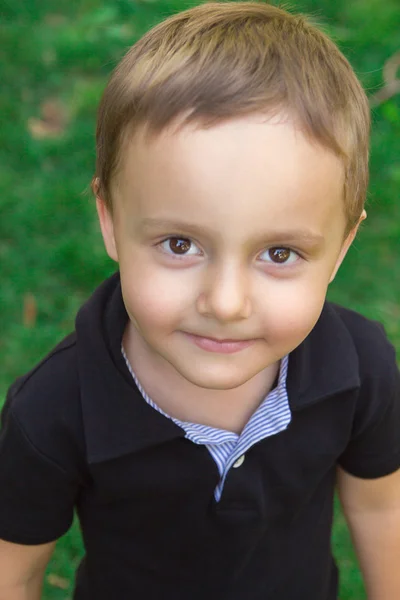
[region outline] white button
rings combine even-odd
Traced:
[[[245,458],[245,455],[243,455],[240,457],[234,462],[233,467],[236,468],[240,467],[244,462]]]

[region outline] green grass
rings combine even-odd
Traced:
[[[76,310],[97,284],[115,269],[102,248],[92,200],[87,191],[94,166],[94,134],[96,106],[108,75],[123,53],[145,30],[169,14],[194,4],[182,1],[82,0],[78,3],[62,0],[55,3],[48,0],[0,0],[0,82],[0,113],[3,117],[0,132],[0,332],[0,355],[3,361],[0,376],[0,398],[4,397],[7,387],[15,377],[29,369],[64,335],[71,330]],[[397,199],[400,182],[400,97],[394,97],[374,111],[370,195],[367,221],[330,291],[330,298],[383,322],[392,342],[400,349],[400,204]],[[335,38],[356,69],[368,91],[372,93],[382,84],[381,71],[383,64],[398,48],[400,13],[397,0],[335,0],[306,0],[290,3],[294,9],[314,14]],[[60,541],[48,569],[48,575],[58,575],[59,580],[46,577],[44,599],[53,600],[71,598],[73,573],[83,549],[77,523]],[[333,544],[342,570],[341,600],[362,599],[364,595],[361,580],[343,518],[337,509]],[[60,137],[37,139],[32,135],[33,119],[41,120],[41,107],[49,100],[60,104],[66,110],[66,123]],[[24,304],[28,294],[36,300],[37,318],[34,324],[24,324]]]

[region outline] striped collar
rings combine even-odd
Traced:
[[[154,400],[149,397],[134,372],[122,345],[121,352],[128,369],[134,380],[136,385],[146,402],[153,408],[164,416],[170,419],[176,424],[184,429],[187,438],[196,443],[203,444],[217,444],[232,441],[238,442],[241,437],[248,436],[249,429],[253,433],[256,421],[258,429],[262,424],[262,429],[268,434],[262,437],[275,433],[287,427],[290,420],[290,413],[286,385],[288,366],[288,354],[281,359],[280,367],[277,385],[267,395],[253,414],[240,435],[230,431],[196,423],[182,421],[169,415],[158,406]]]

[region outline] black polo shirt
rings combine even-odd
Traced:
[[[220,476],[216,465],[206,447],[190,442],[180,427],[148,405],[137,390],[120,351],[122,335],[127,321],[118,274],[103,283],[77,315],[76,331],[56,347],[38,366],[11,386],[3,412],[0,442],[0,538],[20,544],[39,544],[55,540],[69,529],[75,507],[80,520],[86,553],[78,572],[75,599],[196,600],[337,600],[337,572],[330,550],[333,496],[337,463],[357,477],[372,478],[386,475],[400,468],[400,382],[393,348],[386,338],[382,327],[351,311],[326,303],[315,327],[303,343],[290,354],[287,386],[292,419],[288,429],[254,444],[241,467],[229,470],[220,502],[215,502],[214,491]]]

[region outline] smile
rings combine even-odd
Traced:
[[[226,353],[226,354],[238,352],[248,347],[253,344],[255,340],[252,339],[248,340],[231,340],[227,339],[221,340],[216,340],[216,339],[198,336],[193,334],[185,333],[185,336],[197,346],[202,349],[209,352]]]

